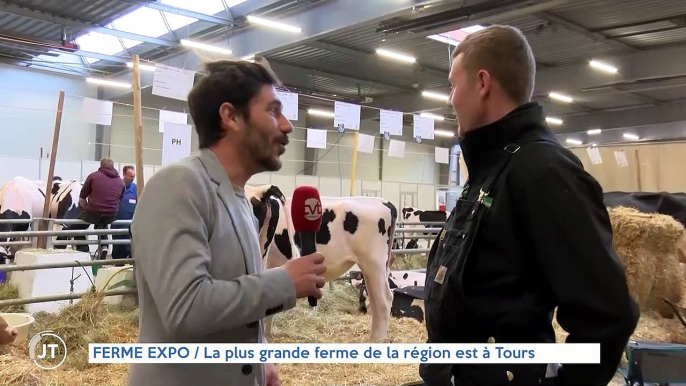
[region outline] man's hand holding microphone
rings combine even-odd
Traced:
[[[302,257],[296,258],[282,265],[295,283],[297,298],[307,297],[311,306],[316,306],[317,300],[322,297],[321,289],[325,283],[323,275],[327,267],[323,264],[324,256],[316,251],[316,233],[321,225],[322,219],[322,208],[319,193],[313,186],[301,186],[295,189],[291,202],[291,216],[295,230],[300,238],[301,251]]]

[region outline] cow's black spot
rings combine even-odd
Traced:
[[[280,212],[279,211],[280,206],[278,201],[270,198],[271,211],[271,215],[268,226],[267,231],[263,257],[266,256],[268,246],[269,246],[274,238],[279,219]]]
[[[295,244],[299,250],[302,250],[302,243],[301,234],[300,232],[296,232],[294,236],[294,240]]]
[[[258,221],[258,230],[262,229],[266,215],[266,207],[264,203],[253,196],[250,200],[253,210],[254,215]]]
[[[403,279],[407,279],[409,275],[410,274],[406,273],[403,275]]]
[[[329,228],[329,224],[333,222],[336,217],[336,215],[334,211],[330,209],[326,209],[322,215],[322,222],[319,229],[316,234],[316,242],[319,244],[325,245],[329,243],[331,239],[331,233]]]
[[[385,222],[383,218],[381,218],[378,223],[379,231],[381,235],[385,235],[386,233]]]
[[[351,212],[346,212],[346,214],[343,225],[344,230],[352,234],[356,232],[358,226],[359,220],[357,216]]]
[[[292,259],[292,252],[287,229],[283,229],[282,233],[274,235],[274,241],[277,247],[282,254],[288,259]]]
[[[398,287],[397,285],[389,276],[388,281],[390,290],[391,289],[399,288]]]
[[[409,218],[412,213],[413,213],[414,209],[410,207],[408,207],[402,209],[403,217],[406,221]]]
[[[384,205],[389,208],[389,209],[391,212],[391,223],[395,223],[395,222],[397,218],[397,210],[395,206],[392,203],[388,202],[384,202]]]

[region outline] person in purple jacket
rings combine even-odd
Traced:
[[[80,219],[90,224],[94,224],[96,229],[104,229],[110,224],[116,220],[120,201],[125,193],[125,184],[114,166],[113,160],[109,158],[102,158],[100,162],[100,168],[87,177],[80,192],[79,205],[83,211],[79,216]],[[83,227],[77,224],[70,227],[70,229],[79,229]],[[105,259],[107,251],[106,250],[101,253],[100,259]],[[107,235],[101,235],[100,240],[107,240]],[[80,246],[76,248],[80,250],[85,246]]]

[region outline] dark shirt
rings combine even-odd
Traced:
[[[564,364],[556,380],[546,379],[546,364],[506,364],[420,365],[420,373],[428,386],[448,386],[451,373],[455,378],[455,385],[525,385],[594,386],[607,385],[614,375],[626,345],[638,322],[639,311],[629,292],[624,269],[614,250],[612,229],[601,187],[572,152],[562,146],[546,125],[542,108],[533,102],[519,107],[499,121],[466,133],[460,144],[469,172],[469,180],[448,221],[432,246],[426,271],[425,304],[428,343],[555,343],[556,337],[552,324],[553,312],[556,307],[558,324],[569,334],[566,343],[600,343],[600,364]],[[490,189],[485,186],[490,179],[494,181]]]
[[[80,193],[80,198],[84,199],[88,198],[87,208],[83,208],[88,211],[115,215],[118,211],[120,201],[124,193],[125,187],[124,181],[120,177],[116,169],[102,167],[90,174],[85,181]]]

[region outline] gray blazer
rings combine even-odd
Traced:
[[[263,320],[266,316],[293,308],[296,302],[295,284],[283,268],[261,270],[256,218],[250,225],[241,220],[239,201],[225,172],[212,151],[206,149],[176,163],[167,165],[154,174],[145,185],[132,221],[132,251],[139,298],[139,343],[250,343],[265,342]],[[216,385],[261,386],[265,384],[263,368],[256,359],[248,359],[242,364],[131,364],[127,385],[132,386]]]

